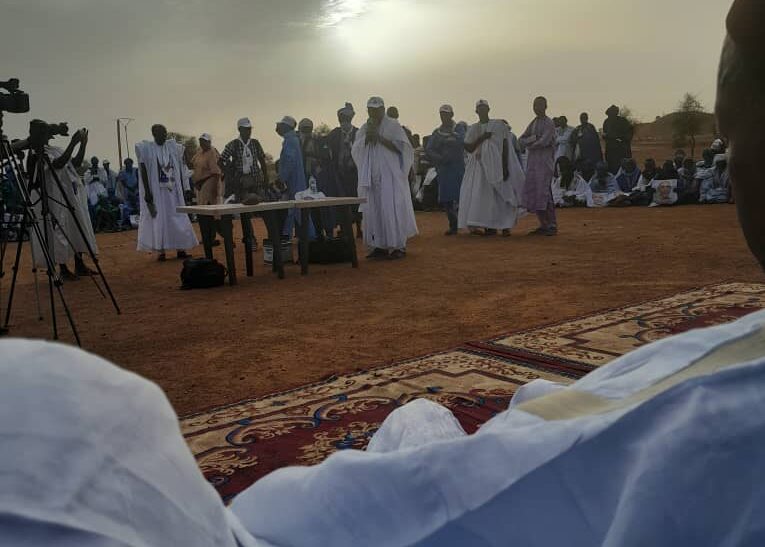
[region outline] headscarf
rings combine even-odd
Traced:
[[[224,506],[214,489],[205,481],[180,432],[177,417],[159,386],[76,348],[41,341],[0,340],[0,470],[0,545],[41,545],[102,547],[164,545],[237,547],[255,545],[255,541]]]

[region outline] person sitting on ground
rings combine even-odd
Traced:
[[[678,178],[678,174],[677,169],[673,160],[668,160],[664,162],[664,163],[658,173],[657,178],[664,180],[675,180]]]
[[[124,167],[117,176],[118,195],[123,195],[123,200],[121,224],[123,229],[128,229],[132,227],[130,216],[139,214],[139,191],[138,187],[139,181],[138,169],[134,167],[134,161],[130,158],[126,158],[123,163]]]
[[[650,158],[644,162],[644,168],[636,186],[625,198],[628,205],[637,206],[647,206],[651,204],[653,200],[653,196],[654,192],[653,183],[659,176],[659,171],[656,163],[654,159]]]
[[[607,162],[602,161],[597,164],[594,175],[589,184],[591,192],[591,196],[587,203],[587,207],[606,207],[616,198],[622,194],[614,175],[610,173]]]
[[[579,207],[586,206],[587,202],[590,197],[591,190],[588,184],[574,168],[573,162],[566,156],[561,156],[556,163],[556,176],[552,183],[552,191],[554,200],[557,207]]]
[[[698,203],[700,198],[699,189],[699,182],[696,177],[696,162],[691,158],[686,158],[683,163],[683,167],[678,172],[678,183],[677,187],[678,197],[677,205],[693,204]]]
[[[711,175],[704,178],[700,184],[700,203],[707,204],[712,204],[727,203],[729,200],[729,176],[727,168],[727,156],[724,154],[719,154],[714,157],[714,166],[711,170]]]
[[[677,149],[675,152],[673,162],[675,169],[680,170],[683,166],[684,162],[686,158],[686,152],[682,149]]]
[[[592,180],[595,174],[595,167],[597,162],[594,163],[588,159],[584,159],[580,158],[575,165],[576,172],[589,184]]]
[[[625,158],[616,176],[616,179],[620,189],[622,192],[629,193],[636,187],[641,176],[641,172],[638,168],[634,158]]]

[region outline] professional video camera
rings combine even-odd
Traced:
[[[16,194],[21,202],[22,212],[11,215],[4,214],[2,200],[0,196],[0,225],[6,233],[11,229],[16,229],[16,247],[12,270],[13,274],[3,323],[0,327],[0,335],[7,333],[15,291],[24,241],[34,243],[42,256],[48,280],[48,288],[54,339],[58,339],[57,314],[54,293],[58,293],[59,299],[77,343],[80,344],[80,338],[69,307],[64,296],[61,276],[56,272],[57,265],[54,254],[54,238],[63,237],[72,248],[72,235],[84,241],[88,254],[95,265],[100,278],[118,314],[120,309],[103,273],[94,249],[88,241],[82,222],[84,217],[76,212],[77,188],[70,188],[70,180],[62,181],[45,147],[54,136],[69,136],[69,128],[67,123],[50,124],[42,120],[36,119],[30,122],[28,138],[11,140],[2,133],[3,113],[25,113],[29,111],[29,96],[19,89],[19,79],[11,79],[4,82],[0,81],[0,90],[5,89],[9,93],[0,93],[0,180]],[[0,280],[4,276],[3,265],[9,237],[0,237]],[[39,319],[43,320],[35,274],[35,289]],[[23,160],[23,150],[32,149],[26,169]],[[95,278],[90,276],[102,296],[106,295]],[[70,226],[69,230],[63,230],[61,226]]]
[[[30,111],[29,95],[19,89],[19,80],[14,78],[6,81],[0,81],[0,89],[5,89],[10,93],[0,93],[0,112],[4,111],[11,113],[25,113]]]

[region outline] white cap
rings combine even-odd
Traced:
[[[715,139],[711,145],[711,149],[717,151],[722,150],[724,146],[724,144],[722,140],[718,138],[719,139]]]
[[[452,106],[448,104],[445,104],[440,107],[439,112],[445,112],[453,115],[454,111]]]
[[[238,120],[237,125],[238,128],[252,128],[252,124],[249,118],[245,117]]]
[[[381,108],[385,107],[385,105],[384,101],[381,97],[373,96],[368,100],[367,105],[368,108]]]
[[[484,106],[489,107],[489,104],[487,100],[483,99],[479,99],[476,103],[476,109],[481,106]]]
[[[199,136],[199,140],[204,140],[208,142],[210,142],[212,141],[211,136],[207,133],[203,133]]]
[[[279,124],[283,124],[288,126],[294,129],[296,128],[297,124],[296,120],[293,117],[289,116],[284,116],[281,120],[276,123]]]

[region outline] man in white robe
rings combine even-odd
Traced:
[[[139,188],[140,207],[141,211],[138,235],[137,250],[159,252],[158,261],[166,260],[166,249],[176,249],[178,259],[188,258],[186,251],[198,245],[198,240],[189,219],[188,215],[176,212],[176,207],[185,205],[184,192],[189,189],[183,158],[183,147],[172,139],[168,140],[166,127],[158,124],[152,127],[153,142],[147,140],[137,144],[135,148],[140,167],[141,181]]]
[[[84,128],[75,133],[66,149],[46,144],[44,149],[62,186],[60,188],[46,163],[44,170],[45,185],[50,216],[47,230],[48,234],[48,248],[51,258],[59,267],[62,280],[76,280],[80,276],[88,276],[94,273],[84,262],[83,256],[91,251],[97,255],[98,249],[88,209],[87,192],[77,172],[77,168],[82,164],[88,141],[88,132]],[[36,267],[45,267],[46,263],[40,244],[36,237],[32,237],[33,259]],[[45,238],[45,225],[42,220],[42,205],[39,201],[35,208],[41,232]],[[75,261],[75,268],[73,273],[66,264],[73,256]],[[32,190],[33,201],[37,201],[40,196],[40,191]],[[36,120],[29,125],[43,128],[45,124]],[[78,148],[77,154],[73,153]]]
[[[460,194],[458,221],[458,228],[469,228],[473,235],[494,235],[501,229],[504,236],[509,236],[519,217],[519,197],[522,193],[525,182],[525,176],[518,157],[512,149],[509,127],[504,121],[489,119],[490,108],[488,102],[482,99],[476,103],[476,112],[479,117],[479,122],[470,126],[465,137],[465,149],[469,153]]]
[[[362,226],[364,241],[370,251],[368,258],[385,258],[396,259],[405,257],[408,239],[418,234],[408,177],[413,163],[414,152],[411,144],[400,124],[385,114],[385,104],[381,97],[373,97],[367,102],[369,121],[359,129],[352,148],[352,155],[358,169],[358,196],[367,199],[367,203],[360,206],[359,210],[363,215]]]

